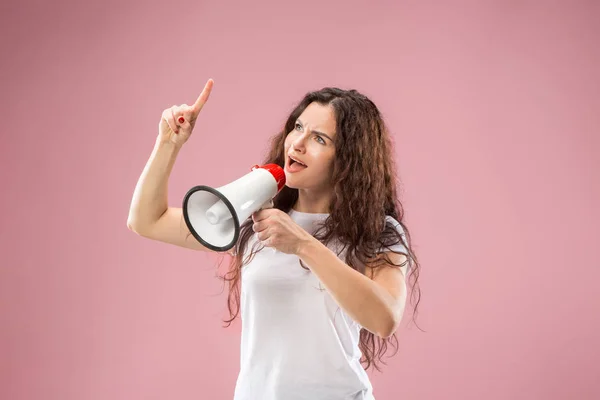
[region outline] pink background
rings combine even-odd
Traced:
[[[140,238],[125,227],[134,186],[152,150],[162,109],[194,101],[210,76],[216,84],[194,134],[178,158],[170,183],[170,204],[179,207],[186,191],[197,183],[220,186],[240,177],[263,158],[267,143],[304,92],[330,85],[359,89],[371,97],[383,112],[395,138],[407,220],[422,267],[422,300],[416,329],[408,312],[398,334],[402,346],[383,373],[371,373],[377,399],[600,399],[600,338],[599,266],[600,139],[599,134],[600,6],[596,1],[374,2],[190,2],[89,1],[60,1],[1,6],[2,83],[0,268],[0,398],[10,400],[231,399],[239,365],[239,325],[224,330],[225,295],[214,275],[215,256]]]

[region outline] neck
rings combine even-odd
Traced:
[[[311,191],[304,189],[299,189],[299,195],[298,199],[292,208],[296,211],[300,212],[309,213],[329,213],[331,198],[329,194],[311,192]]]

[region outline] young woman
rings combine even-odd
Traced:
[[[242,312],[241,365],[234,396],[236,400],[351,399],[373,399],[373,389],[365,370],[371,366],[377,369],[388,343],[397,345],[395,332],[403,316],[407,294],[407,276],[411,276],[419,298],[418,279],[419,264],[410,245],[410,235],[403,221],[403,208],[397,197],[395,168],[390,137],[380,113],[372,101],[355,90],[325,88],[306,95],[288,117],[283,130],[273,137],[270,151],[263,164],[276,163],[285,169],[286,185],[273,200],[273,208],[260,210],[242,224],[239,240],[229,253],[232,257],[229,272],[223,277],[229,284],[229,324]],[[167,181],[178,153],[191,134],[199,114],[209,97],[214,82],[210,79],[194,105],[173,106],[163,112],[155,147],[135,189],[128,220],[129,228],[142,236],[180,246],[207,251],[190,233],[183,221],[181,208],[169,207],[167,203]]]

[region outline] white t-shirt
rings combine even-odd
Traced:
[[[300,266],[297,256],[276,251],[267,247],[256,253],[252,261],[242,268],[241,289],[241,363],[234,396],[234,400],[335,400],[340,399],[373,400],[372,386],[366,372],[360,363],[359,335],[362,327],[340,308],[313,273]],[[329,214],[318,214],[298,212],[292,209],[288,214],[296,223],[312,235],[316,230],[319,222],[325,220]],[[257,239],[255,233],[248,242],[247,252],[251,250]],[[401,225],[389,216],[385,219],[402,232]],[[405,247],[398,243],[390,249],[406,252]],[[345,260],[344,252],[338,256]]]

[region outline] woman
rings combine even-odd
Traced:
[[[264,161],[285,167],[286,185],[273,200],[273,208],[260,210],[242,224],[239,240],[229,253],[232,257],[229,272],[223,277],[229,284],[229,324],[242,312],[241,367],[235,390],[236,400],[257,399],[374,399],[373,390],[365,370],[372,366],[377,369],[388,343],[397,344],[394,333],[403,317],[409,272],[417,289],[419,264],[409,244],[410,236],[403,222],[403,211],[396,194],[396,177],[390,137],[378,109],[368,98],[353,90],[326,88],[306,95],[289,116],[283,130],[273,137],[270,152]],[[179,150],[191,134],[199,114],[211,92],[214,81],[210,79],[194,105],[173,106],[162,113],[156,145],[135,189],[128,222],[129,228],[145,237],[194,249],[209,251],[192,237],[183,220],[182,209],[167,206],[167,181]]]

